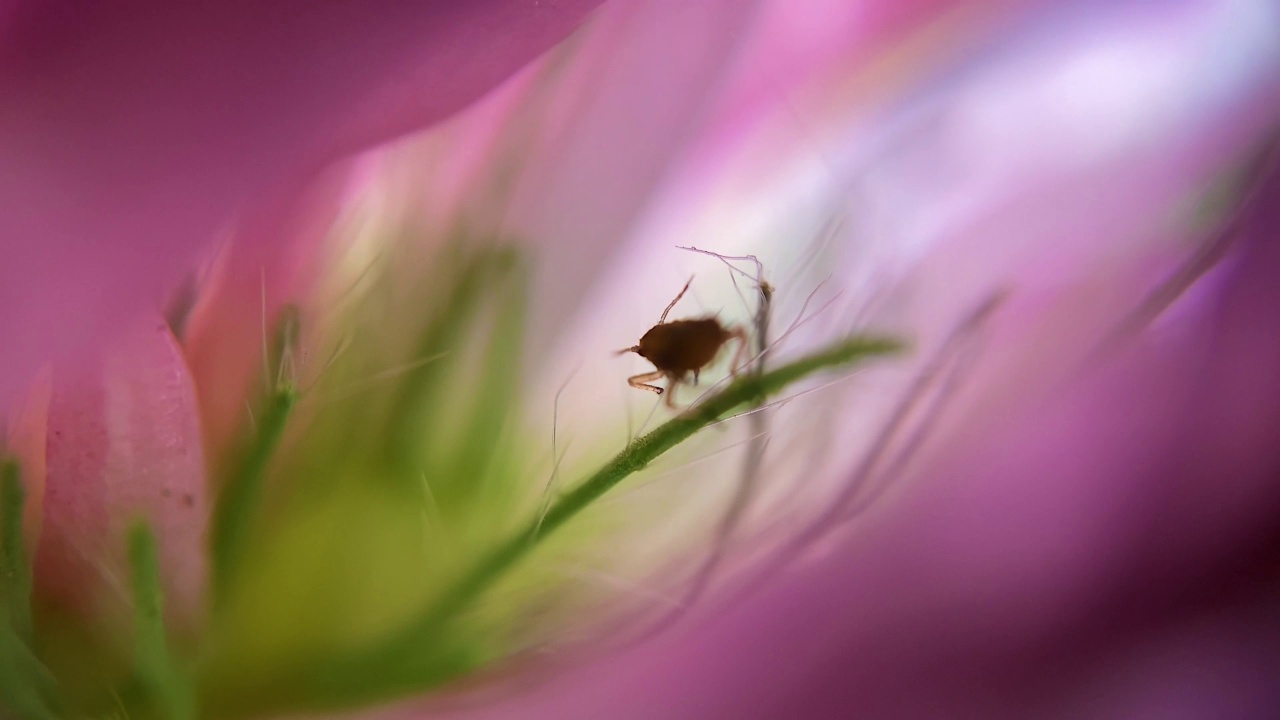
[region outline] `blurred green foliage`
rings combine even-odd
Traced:
[[[174,638],[164,628],[156,540],[144,524],[128,536],[134,613],[132,633],[100,632],[80,618],[37,615],[34,647],[51,665],[48,673],[30,646],[30,572],[21,543],[22,493],[15,462],[4,464],[3,562],[5,623],[0,624],[0,699],[24,719],[59,717],[216,718],[333,709],[425,690],[518,653],[530,642],[530,624],[571,604],[558,567],[575,548],[592,544],[609,522],[567,524],[633,473],[709,425],[816,372],[895,352],[901,347],[890,339],[852,338],[768,372],[747,374],[640,438],[555,498],[544,498],[539,460],[545,449],[518,426],[531,267],[529,259],[509,244],[460,235],[424,257],[418,243],[390,241],[334,315],[321,318],[289,306],[271,323],[261,386],[233,459],[213,458],[216,503],[211,526],[212,583],[208,617],[193,643]],[[320,364],[302,348],[339,347]]]

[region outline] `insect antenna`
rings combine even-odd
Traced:
[[[664,323],[669,313],[683,296],[689,288],[694,278],[691,276],[682,289],[663,311],[658,323],[660,325]]]

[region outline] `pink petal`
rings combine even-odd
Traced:
[[[47,475],[44,497],[44,525],[36,552],[35,574],[37,601],[108,619],[128,606],[130,576],[125,557],[125,538],[130,525],[141,519],[149,520],[159,540],[161,567],[171,621],[187,627],[199,616],[205,580],[205,538],[209,509],[195,390],[183,358],[166,325],[158,319],[137,325],[102,358],[55,371],[48,416]]]
[[[8,4],[0,19],[0,231],[5,249],[0,268],[0,334],[5,346],[0,374],[0,406],[7,405],[45,359],[66,357],[89,341],[101,339],[134,311],[161,303],[193,258],[240,207],[343,154],[441,118],[459,109],[565,35],[599,0],[412,3],[387,1],[355,4],[147,3],[75,5],[47,2]]]

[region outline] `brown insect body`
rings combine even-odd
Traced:
[[[666,321],[666,316],[689,287],[687,283],[663,313],[658,323],[644,334],[638,344],[620,352],[633,352],[653,363],[655,371],[630,377],[627,382],[633,387],[660,394],[666,393],[666,405],[674,408],[674,388],[692,372],[695,385],[701,369],[712,363],[723,346],[731,339],[740,342],[730,373],[736,373],[747,346],[747,336],[741,328],[723,326],[715,317]],[[648,383],[665,377],[669,381],[666,390]]]
[[[676,379],[682,379],[691,371],[695,376],[695,383],[699,370],[713,361],[721,348],[735,334],[723,328],[715,318],[678,320],[654,326],[639,340],[637,354],[651,361],[656,369]]]

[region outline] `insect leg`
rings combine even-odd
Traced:
[[[667,376],[669,380],[667,390],[665,401],[666,406],[673,410],[677,409],[675,402],[675,389],[681,381],[682,377],[668,373]]]
[[[738,346],[735,352],[730,369],[731,375],[736,375],[742,368],[742,366],[746,360],[749,347],[749,343],[747,335],[743,328],[735,326],[726,329],[729,339],[738,341]]]
[[[646,390],[660,395],[664,392],[663,388],[648,384],[646,383],[660,379],[665,375],[660,370],[647,373],[640,374],[628,378],[628,384],[634,388]]]

